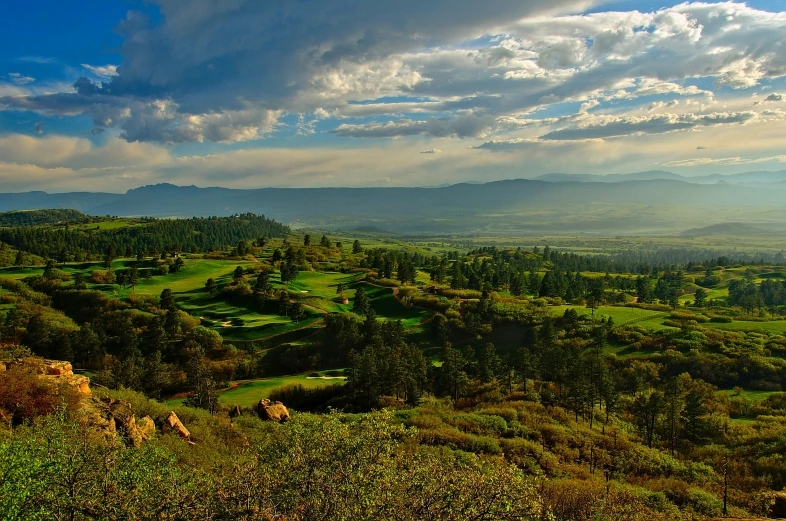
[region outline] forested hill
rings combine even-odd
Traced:
[[[707,213],[691,216],[685,213],[700,207],[747,208],[762,215],[766,206],[786,208],[786,184],[774,183],[766,190],[750,186],[723,184],[704,185],[675,180],[662,179],[604,183],[582,182],[548,182],[536,180],[512,180],[478,184],[461,184],[436,188],[320,188],[306,189],[272,188],[250,190],[164,185],[146,186],[120,194],[0,194],[0,210],[58,207],[78,209],[92,215],[153,216],[173,217],[219,215],[251,212],[268,215],[282,222],[333,227],[372,225],[396,232],[465,232],[487,227],[501,229],[499,224],[533,223],[544,229],[534,220],[545,211],[554,212],[561,219],[570,214],[573,221],[563,223],[562,228],[573,231],[610,232],[659,231],[680,226],[679,231],[707,224]],[[648,209],[620,215],[605,211],[598,213],[601,208],[623,206]],[[553,214],[543,223],[555,227],[555,218]],[[678,207],[680,211],[677,221],[673,210]]]
[[[0,228],[0,241],[32,254],[50,257],[56,252],[62,252],[61,256],[83,259],[95,254],[102,255],[109,251],[130,254],[155,251],[177,251],[200,252],[223,249],[236,245],[243,240],[260,237],[282,237],[290,230],[287,226],[263,216],[248,213],[227,217],[219,217],[180,219],[145,219],[130,225],[106,229],[88,227],[20,227]]]
[[[0,213],[0,227],[25,226],[33,226],[64,223],[75,224],[89,223],[91,218],[79,211],[71,209],[46,209],[44,210],[34,210],[12,211]]]

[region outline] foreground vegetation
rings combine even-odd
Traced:
[[[68,249],[59,261],[61,223],[12,228],[5,234],[38,236],[42,263],[0,270],[1,339],[7,360],[26,352],[73,362],[111,395],[132,402],[139,414],[161,419],[173,407],[193,431],[198,450],[165,433],[137,450],[92,437],[69,411],[36,411],[9,423],[0,453],[14,470],[0,476],[0,485],[12,490],[52,455],[39,446],[41,436],[50,436],[65,453],[110,461],[111,473],[140,481],[138,518],[179,518],[170,508],[187,512],[180,518],[261,519],[381,518],[404,519],[701,519],[728,514],[761,516],[770,513],[774,492],[786,486],[786,468],[780,456],[785,435],[786,271],[780,264],[718,256],[679,261],[687,252],[608,256],[561,252],[549,247],[428,251],[423,245],[372,247],[354,239],[287,233],[242,237],[222,235],[221,229],[246,230],[230,221],[201,229],[203,243],[218,245],[210,251],[186,253],[182,248],[147,249],[125,232],[113,236],[112,251],[78,263]],[[134,499],[116,483],[105,486],[113,499],[102,506],[88,493],[68,496],[84,518],[114,518],[107,508]],[[262,396],[281,401],[297,411],[288,425],[261,424],[248,413]],[[46,491],[9,500],[48,515],[65,505]],[[80,460],[62,462],[64,474],[43,474],[42,485],[54,491]],[[179,490],[182,503],[165,505],[159,489]],[[117,229],[150,228],[134,237],[145,237],[160,224],[139,221]],[[238,404],[246,413],[231,423],[226,411]],[[184,233],[202,224],[185,220],[172,228]],[[359,487],[344,505],[334,500]],[[5,410],[18,408],[9,390]],[[359,456],[342,461],[347,451]]]

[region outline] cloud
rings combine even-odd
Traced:
[[[56,62],[55,58],[50,57],[40,56],[34,56],[26,56],[17,58],[17,61],[32,63],[43,64],[50,64]]]
[[[599,139],[631,135],[658,134],[709,126],[735,124],[742,124],[756,119],[759,115],[751,110],[747,112],[717,113],[699,115],[693,114],[663,114],[645,117],[628,116],[624,117],[602,116],[591,119],[574,127],[556,130],[539,137],[544,140],[568,140]]]
[[[40,121],[36,123],[34,128],[36,133],[40,135],[42,135],[44,132],[43,128],[45,124],[45,121]]]
[[[779,102],[783,100],[783,96],[780,94],[774,93],[767,96],[764,101],[767,102]]]
[[[82,67],[90,71],[94,75],[103,78],[109,78],[118,75],[116,65],[94,66],[87,64],[82,64]]]
[[[786,155],[779,155],[777,156],[755,157],[737,157],[715,158],[699,158],[673,161],[665,163],[661,166],[669,168],[705,166],[728,166],[745,165],[774,162],[786,163]]]
[[[407,119],[382,123],[352,124],[342,124],[330,132],[344,137],[363,138],[391,138],[420,135],[429,135],[435,137],[451,137],[466,138],[485,137],[496,125],[496,119],[488,115],[462,114],[456,117],[435,118],[419,121]]]
[[[435,149],[430,149],[421,151],[420,153],[423,154],[438,154],[442,152],[440,149],[433,148]]]
[[[8,76],[13,83],[17,85],[25,85],[34,82],[35,78],[17,73],[9,73]]]
[[[783,48],[786,14],[763,11],[737,2],[685,3],[651,12],[586,12],[601,0],[498,0],[493,9],[475,0],[404,0],[393,2],[350,0],[311,3],[203,0],[185,3],[174,0],[156,0],[162,17],[154,23],[133,12],[119,25],[121,64],[101,66],[83,65],[98,82],[82,78],[64,92],[0,96],[0,105],[7,110],[27,110],[49,115],[85,115],[92,118],[96,132],[116,127],[125,140],[162,143],[233,142],[260,139],[275,133],[286,117],[306,117],[296,130],[307,134],[316,131],[309,119],[334,120],[333,134],[345,137],[396,137],[426,135],[435,137],[482,138],[496,132],[514,132],[522,127],[507,124],[548,105],[581,103],[580,113],[602,112],[618,100],[640,101],[642,109],[656,112],[675,102],[663,98],[698,97],[710,104],[718,88],[748,88],[786,75],[786,53]]]

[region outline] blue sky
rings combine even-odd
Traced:
[[[206,1],[7,1],[0,17],[0,179],[5,191],[123,190],[156,182],[243,187],[417,185],[536,176],[551,172],[614,174],[663,168],[685,175],[783,169],[786,157],[781,137],[786,125],[786,7],[784,0],[696,3],[577,0],[501,0],[490,3],[465,0],[434,0],[369,3],[362,0],[305,1]]]

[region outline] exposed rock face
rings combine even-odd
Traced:
[[[169,427],[169,428],[174,430],[182,437],[186,439],[190,438],[190,433],[182,423],[175,413],[171,411],[165,422]]]
[[[155,435],[155,425],[152,419],[148,416],[143,417],[137,422],[130,403],[121,400],[109,399],[97,399],[92,397],[82,402],[82,417],[85,423],[103,432],[109,437],[122,436],[133,446],[138,447],[145,441],[149,440]]]
[[[261,419],[279,422],[283,422],[289,420],[290,417],[287,408],[279,401],[273,403],[267,399],[263,399],[256,405],[256,411]]]
[[[50,360],[35,357],[31,357],[12,361],[10,365],[20,365],[31,369],[39,374],[39,378],[50,382],[56,385],[64,384],[74,389],[79,395],[88,396],[92,395],[89,385],[89,378],[81,375],[74,375],[72,366],[69,362]],[[2,363],[1,371],[6,370],[6,364]]]

